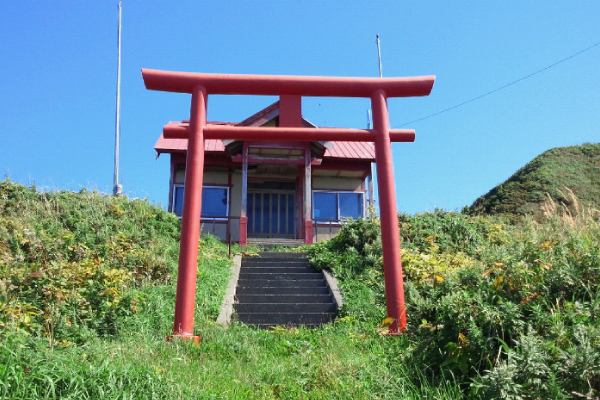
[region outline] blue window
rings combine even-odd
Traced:
[[[184,186],[182,185],[176,185],[175,187],[174,185],[173,196],[173,211],[176,215],[181,216],[183,211],[184,188]]]
[[[340,219],[345,218],[352,218],[355,220],[363,216],[363,193],[338,193],[338,199],[339,215]]]
[[[317,220],[338,221],[349,218],[357,219],[364,216],[364,193],[349,192],[313,191],[313,219]]]
[[[228,216],[229,206],[229,187],[224,187],[204,186],[202,192],[202,217],[215,218],[225,218]],[[173,196],[173,211],[176,215],[181,216],[183,211],[184,189],[184,185],[174,185]]]
[[[313,192],[313,218],[323,220],[338,220],[337,205],[337,193],[321,192]]]
[[[202,217],[219,217],[224,218],[228,216],[228,200],[229,188],[225,187],[210,187],[204,186],[202,194]]]

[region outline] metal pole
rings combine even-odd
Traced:
[[[122,13],[122,2],[118,2],[119,15],[118,20],[118,49],[117,72],[117,83],[116,106],[115,138],[114,172],[113,191],[113,195],[118,196],[122,195],[122,187],[119,183],[119,152],[120,130],[120,98],[121,76],[121,35]]]
[[[398,334],[406,329],[406,311],[404,298],[403,277],[401,260],[398,218],[394,180],[394,172],[389,131],[389,119],[386,96],[384,90],[378,90],[373,94],[371,99],[372,103],[374,127],[377,132],[377,137],[375,144],[376,162],[381,219],[381,230],[384,270],[386,301],[388,316],[394,320],[390,327],[390,335]]]
[[[378,52],[379,70],[379,76],[381,79],[382,75],[382,65],[381,58],[380,43],[380,39],[378,34],[377,33],[376,41]]]
[[[369,177],[370,177],[368,191],[369,189],[369,204],[373,213],[372,217],[376,217],[375,208],[375,200],[373,196],[373,164],[371,163],[370,169],[371,171]],[[377,33],[376,39],[376,43],[378,51],[378,59],[379,73],[379,77],[382,78],[382,67],[380,45],[380,39]],[[368,109],[368,123],[369,129],[373,128],[372,111]]]

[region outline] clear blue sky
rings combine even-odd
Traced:
[[[378,76],[375,34],[381,35],[384,77],[438,75],[430,97],[390,100],[390,119],[393,127],[433,114],[513,82],[588,47],[600,42],[600,1],[590,1],[446,1],[225,1],[157,1],[123,0],[123,15],[121,179],[127,195],[167,204],[169,163],[166,155],[156,160],[153,147],[164,123],[189,118],[190,95],[146,91],[141,78],[140,68],[220,73],[346,76]],[[16,1],[0,0],[0,167],[11,180],[52,190],[89,188],[112,193],[116,79],[117,1]],[[440,208],[457,211],[500,183],[539,153],[554,147],[600,141],[600,45],[569,60],[500,91],[450,111],[404,126],[416,129],[417,141],[393,145],[399,211],[412,213]],[[307,98],[303,103],[303,115],[318,126],[366,127],[368,100]],[[209,99],[209,120],[240,121],[276,99],[222,96]]]

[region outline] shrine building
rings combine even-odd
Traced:
[[[252,141],[205,139],[204,172],[202,196],[201,225],[202,233],[215,235],[223,241],[233,241],[242,244],[308,244],[333,237],[346,220],[365,217],[369,205],[373,204],[372,166],[375,161],[375,151],[373,142],[350,142],[336,141],[326,142]],[[187,146],[188,139],[166,139],[162,133],[155,145],[157,156],[164,153],[170,154],[169,211],[181,217],[183,208]],[[254,127],[280,127],[280,111],[282,106],[300,109],[300,104],[285,104],[283,98],[239,123],[221,122],[207,122],[208,126],[219,125]],[[166,126],[189,127],[189,121],[171,122]],[[302,117],[301,127],[320,129]],[[247,215],[247,226],[239,223],[242,215]]]

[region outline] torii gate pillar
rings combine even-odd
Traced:
[[[406,326],[406,312],[404,294],[400,247],[399,227],[394,178],[393,160],[391,150],[389,116],[386,97],[383,90],[378,90],[371,96],[374,129],[378,133],[375,142],[376,165],[378,184],[378,192],[380,204],[380,217],[386,299],[386,305],[388,312],[388,317],[394,320],[390,327],[390,332],[396,333],[400,330],[404,330]]]
[[[177,295],[175,309],[173,335],[194,340],[198,344],[201,339],[193,334],[198,255],[198,245],[200,234],[204,161],[204,144],[203,129],[206,124],[207,112],[207,93],[204,87],[198,86],[193,89],[192,96],[190,122],[190,134],[188,140],[188,147],[186,165],[185,185],[181,233],[179,263],[177,285]]]
[[[193,94],[189,129],[179,127],[165,126],[162,132],[166,138],[188,138],[188,151],[186,164],[186,185],[183,210],[176,306],[173,337],[189,338],[199,343],[199,337],[193,334],[193,324],[200,225],[204,155],[204,139],[265,140],[290,141],[367,141],[375,143],[376,163],[380,204],[382,241],[386,298],[388,317],[393,320],[389,330],[390,334],[398,334],[406,328],[406,321],[398,220],[395,191],[391,141],[413,142],[415,135],[413,130],[390,130],[387,103],[387,97],[425,96],[430,94],[435,77],[431,76],[404,78],[349,78],[206,74],[205,74],[146,70],[142,70],[147,89]],[[262,127],[206,126],[206,105],[208,94],[279,95],[291,111],[289,115],[292,119],[277,128]],[[371,98],[374,122],[374,129],[312,128],[295,127],[299,113],[300,96],[361,97]],[[309,186],[305,185],[305,196],[310,197]],[[311,218],[305,214],[305,222]]]

